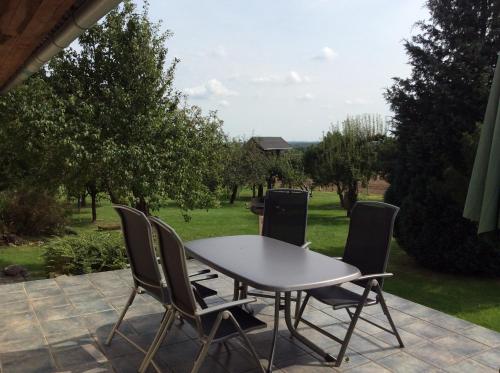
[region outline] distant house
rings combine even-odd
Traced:
[[[265,152],[272,152],[278,155],[282,152],[292,149],[292,146],[288,143],[281,137],[253,137],[248,141],[255,143],[257,146],[259,148]]]

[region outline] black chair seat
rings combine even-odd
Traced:
[[[336,309],[349,307],[358,305],[362,299],[362,295],[358,294],[340,286],[330,286],[309,290],[307,292],[309,295],[321,302],[332,306]],[[367,298],[365,305],[372,305],[377,303],[376,300],[371,299]]]
[[[196,282],[191,282],[191,283],[196,289],[201,298],[207,298],[211,296],[217,295],[217,291],[214,290],[198,283]]]
[[[232,314],[244,332],[266,327],[266,323],[258,319],[237,305],[228,309]],[[222,320],[221,324],[215,335],[214,340],[227,338],[238,334],[238,331],[231,320]],[[202,327],[207,336],[209,335],[218,316],[218,312],[214,312],[212,313],[201,316]]]

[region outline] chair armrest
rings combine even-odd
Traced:
[[[365,275],[358,278],[353,281],[356,281],[374,279],[388,277],[392,277],[393,275],[393,273],[381,273],[379,274],[375,274]]]
[[[313,243],[309,241],[305,243],[301,246],[301,247],[305,249],[309,249],[311,244]]]
[[[193,279],[192,280],[190,275],[190,282],[192,283],[196,283],[202,281],[204,281],[212,279],[218,278],[218,274],[211,274],[200,278]]]
[[[206,268],[208,269],[204,269],[199,271],[193,272],[188,274],[188,277],[198,276],[199,275],[206,274],[210,272],[210,269]]]
[[[196,311],[196,315],[200,316],[215,312],[223,311],[233,307],[242,305],[254,302],[256,301],[256,298],[247,298],[243,299],[226,303],[220,304]]]

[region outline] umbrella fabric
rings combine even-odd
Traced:
[[[498,59],[486,111],[472,173],[471,177],[463,216],[471,220],[478,222],[478,234],[494,231],[500,229],[500,52]]]

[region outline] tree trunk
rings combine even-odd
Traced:
[[[256,187],[254,183],[252,186],[252,198],[255,198],[256,196]]]
[[[347,216],[350,216],[350,213],[354,205],[357,201],[358,197],[358,181],[356,180],[352,182],[351,182],[347,189],[346,194]]]
[[[81,196],[80,199],[80,207],[84,208],[84,207],[88,206],[86,204],[86,199],[87,193],[84,192]]]
[[[95,222],[97,219],[96,207],[97,195],[97,189],[95,185],[89,185],[87,188],[89,194],[91,198],[91,204],[92,218],[92,222]]]
[[[232,188],[232,192],[230,198],[230,204],[234,204],[235,198],[236,200],[238,190],[238,186],[236,185],[235,184]]]
[[[110,201],[114,204],[120,204],[120,202],[116,195],[113,191],[109,190],[108,192],[110,199]]]
[[[258,193],[257,197],[259,198],[263,198],[264,196],[264,188],[262,184],[259,184],[258,189]]]
[[[149,208],[146,201],[143,196],[141,196],[136,200],[135,207],[135,208],[143,212],[144,214],[149,215]]]
[[[343,192],[343,188],[342,188],[339,183],[335,184],[336,188],[336,191],[339,198],[340,206],[344,209],[346,209],[346,205],[344,196]]]

